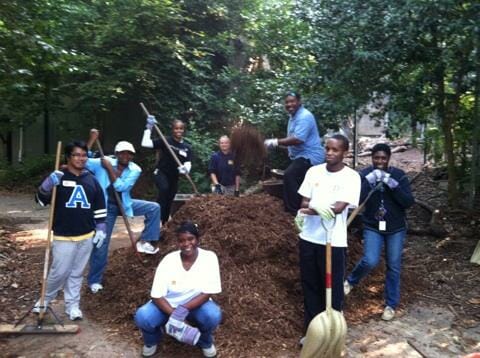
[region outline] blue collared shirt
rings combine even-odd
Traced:
[[[325,160],[325,151],[322,145],[315,119],[312,113],[306,109],[301,105],[292,118],[292,115],[288,122],[287,137],[294,137],[302,141],[303,143],[296,145],[288,146],[288,151],[290,159],[293,160],[302,157],[310,160],[312,165],[317,165],[323,163]]]
[[[130,161],[128,167],[123,170],[121,176],[117,178],[113,185],[115,190],[120,193],[124,209],[127,216],[133,217],[132,199],[131,198],[130,192],[139,177],[141,173],[141,168],[136,164]],[[107,189],[110,185],[110,179],[107,170],[103,167],[99,158],[89,158],[86,164],[86,168],[94,174],[104,192],[106,203],[108,202],[108,193]],[[111,163],[113,167],[117,167],[117,159],[105,156]]]

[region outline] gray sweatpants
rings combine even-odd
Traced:
[[[45,300],[47,304],[56,298],[57,294],[62,288],[64,289],[65,309],[67,313],[74,307],[79,308],[81,287],[83,279],[83,272],[89,260],[92,249],[93,249],[92,238],[76,242],[74,241],[66,241],[54,240],[52,246],[52,253],[53,261],[48,276]]]

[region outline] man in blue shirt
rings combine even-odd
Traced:
[[[85,167],[94,174],[105,194],[107,210],[107,233],[105,244],[93,250],[90,261],[90,270],[88,276],[88,284],[92,292],[96,293],[103,289],[102,280],[107,263],[109,243],[115,222],[120,212],[113,191],[117,191],[122,201],[123,208],[128,217],[145,216],[145,227],[136,246],[138,252],[149,254],[155,254],[159,251],[151,243],[157,242],[160,238],[160,208],[159,203],[142,200],[132,199],[130,194],[131,190],[141,174],[141,168],[132,161],[135,151],[132,143],[121,141],[115,145],[115,152],[116,158],[105,157],[101,159],[89,158]],[[92,128],[87,145],[89,150],[98,137],[99,131]]]
[[[299,188],[304,179],[306,172],[311,166],[321,164],[325,161],[325,151],[322,145],[314,115],[302,106],[300,93],[296,92],[288,92],[285,98],[285,108],[290,116],[288,123],[287,136],[283,138],[265,139],[265,146],[268,148],[274,148],[280,145],[288,147],[288,151],[289,157],[292,161],[284,173],[284,201],[285,211],[289,212],[295,215],[300,207],[301,201],[301,197],[298,193]]]
[[[219,151],[212,154],[208,168],[208,172],[213,185],[212,191],[217,194],[222,194],[239,196],[240,176],[239,169],[235,161],[234,155],[231,151],[230,139],[226,135],[219,138]]]

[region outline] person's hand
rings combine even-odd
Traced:
[[[382,181],[385,176],[387,173],[382,170],[378,169],[375,169],[371,172],[365,177],[368,182],[372,185],[374,185],[378,182]]]
[[[382,181],[391,189],[393,190],[394,189],[399,185],[398,181],[391,177],[390,173],[385,173],[385,175]]]
[[[101,163],[102,167],[108,170],[110,167],[113,171],[113,168],[111,162],[105,157],[104,157],[100,159],[101,161]]]
[[[189,173],[188,168],[184,165],[180,165],[182,166],[177,167],[178,170],[180,174],[181,174],[185,175]]]
[[[234,196],[237,197],[241,196],[240,195],[240,191],[239,190],[235,190],[234,192]]]
[[[170,335],[179,341],[185,343],[192,345],[196,344],[200,336],[200,333],[198,329],[189,325],[184,322],[189,313],[189,309],[181,305],[174,310],[170,316],[168,321],[165,326],[166,333]]]
[[[97,249],[101,248],[101,247],[103,244],[106,237],[106,224],[104,223],[100,223],[96,225],[96,231],[95,235],[92,240],[92,242]]]
[[[303,227],[305,219],[305,214],[300,211],[298,211],[296,216],[294,220],[294,223],[296,228],[299,233],[303,231]]]
[[[64,174],[62,171],[56,170],[50,174],[42,183],[40,187],[42,191],[47,193],[52,191],[53,187],[59,185]]]
[[[222,195],[223,194],[221,184],[216,184],[214,187],[214,191],[212,191],[216,194]]]
[[[332,220],[335,216],[335,214],[329,204],[324,203],[312,204],[310,201],[309,208],[310,208],[317,212],[317,213],[322,219],[327,220]]]
[[[267,149],[274,148],[278,146],[278,139],[276,138],[272,138],[274,139],[266,139],[264,142],[264,144]]]
[[[154,127],[154,125],[158,124],[157,120],[156,120],[155,116],[151,115],[148,115],[146,121],[146,128],[150,130]]]

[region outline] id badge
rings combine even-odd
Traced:
[[[379,222],[379,231],[385,231],[386,229],[386,221],[382,221],[384,220],[380,221]]]

